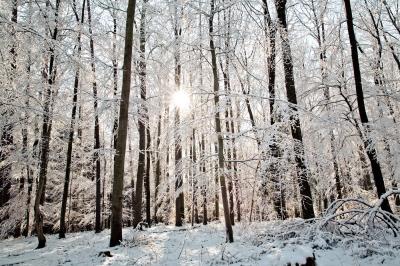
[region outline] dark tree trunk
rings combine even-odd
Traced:
[[[232,166],[232,177],[233,181],[235,198],[236,208],[237,221],[240,222],[241,220],[241,208],[240,191],[239,180],[237,172],[238,171],[237,164],[237,158],[236,139],[235,134],[236,130],[235,129],[234,117],[232,103],[230,100],[229,110],[231,121],[230,127],[232,136],[231,138],[232,150],[232,161],[233,159]],[[237,118],[239,118],[239,114],[237,114]]]
[[[130,137],[128,140],[128,151],[130,156],[129,161],[129,167],[131,176],[130,183],[131,190],[130,213],[130,219],[128,222],[128,227],[130,227],[132,222],[134,218],[133,216],[135,200],[135,188],[133,170],[134,172],[133,165],[132,147]],[[128,133],[130,129],[128,127]]]
[[[39,179],[37,187],[34,208],[34,213],[36,231],[38,239],[38,249],[46,246],[46,239],[44,235],[43,226],[43,214],[41,213],[39,205],[44,203],[45,187],[49,156],[49,152],[52,124],[52,119],[51,110],[53,98],[53,88],[56,76],[55,55],[54,47],[52,45],[49,49],[50,57],[48,71],[46,76],[48,77],[47,82],[47,87],[45,91],[45,96],[43,106],[43,120],[41,137],[40,154]],[[58,33],[58,14],[61,0],[57,0],[55,8],[55,26],[51,37],[53,41],[57,41]]]
[[[20,188],[19,192],[22,192],[24,188],[24,169],[26,174],[28,185],[28,189],[26,206],[25,217],[25,221],[26,223],[25,228],[22,229],[22,235],[26,237],[28,235],[30,219],[29,220],[30,210],[30,206],[32,186],[32,180],[31,171],[29,163],[26,163],[22,171],[22,176],[20,180]],[[28,154],[28,130],[25,126],[22,130],[22,156],[25,162],[29,161]],[[30,75],[30,55],[28,55],[28,67],[27,71],[28,77],[28,84],[26,88],[26,96],[30,90],[29,86],[30,79],[29,81]],[[27,97],[25,103],[26,108],[29,109],[29,98]],[[27,111],[25,111],[24,117],[28,122],[29,116]]]
[[[101,162],[99,154],[100,150],[100,127],[99,122],[98,103],[97,88],[96,73],[95,64],[94,45],[92,29],[91,22],[91,17],[90,0],[87,0],[88,21],[89,27],[90,48],[91,58],[92,82],[92,86],[94,102],[94,153],[93,160],[95,164],[95,171],[96,193],[96,197],[95,220],[95,232],[98,233],[102,231],[101,224],[101,167],[100,162]]]
[[[231,100],[230,96],[231,88],[229,70],[230,60],[229,56],[230,46],[230,10],[229,8],[223,12],[223,20],[227,27],[226,31],[224,32],[225,44],[225,71],[222,63],[222,59],[220,63],[223,76],[225,93],[226,93],[225,120],[225,124],[227,135],[231,135],[230,111],[231,107]],[[226,149],[227,158],[227,162],[225,164],[227,169],[228,175],[227,174],[228,182],[229,207],[230,213],[230,220],[232,225],[234,225],[234,218],[235,216],[233,182],[233,171],[232,154],[232,150],[231,141],[228,141]]]
[[[376,189],[378,197],[382,196],[386,191],[383,176],[380,165],[376,156],[376,152],[375,148],[368,146],[371,141],[369,135],[370,131],[368,117],[366,111],[364,100],[364,96],[363,92],[361,74],[358,55],[357,42],[354,30],[352,12],[351,8],[351,4],[349,0],[344,0],[348,31],[349,39],[351,47],[351,52],[353,67],[356,91],[359,114],[361,122],[364,127],[365,131],[362,137],[365,149],[368,157],[370,161]],[[382,204],[382,209],[391,213],[392,211],[388,200],[386,198]]]
[[[218,189],[219,185],[219,165],[218,161],[214,163],[214,181],[216,190],[215,192],[214,199],[214,216],[215,220],[219,220],[220,213],[219,212],[219,193]],[[216,141],[214,144],[214,149],[215,153],[212,152],[212,146],[210,146],[210,154],[217,154],[218,156],[218,144]],[[213,163],[211,164],[212,166],[213,164]]]
[[[142,209],[143,187],[144,180],[146,176],[146,128],[148,124],[148,115],[146,101],[146,57],[146,26],[145,22],[146,16],[146,6],[147,1],[144,1],[141,15],[140,26],[140,42],[139,46],[140,54],[140,60],[138,64],[139,69],[140,91],[140,95],[141,101],[138,120],[139,142],[139,153],[136,186],[135,191],[134,214],[133,227],[135,228],[142,220]]]
[[[195,128],[192,129],[191,144],[190,152],[192,175],[191,173],[192,179],[192,227],[194,223],[199,223],[197,196],[198,185],[197,166],[196,142],[195,132]],[[193,122],[194,120],[194,114],[193,116]],[[200,148],[201,150],[201,145]]]
[[[183,222],[184,214],[184,201],[183,186],[182,163],[182,151],[181,142],[180,125],[180,121],[179,108],[175,106],[174,124],[175,122],[175,193],[178,195],[175,195],[175,226],[182,226]],[[175,43],[175,85],[178,90],[180,89],[181,81],[181,69],[180,50],[180,46],[182,30],[180,25],[181,19],[182,14],[178,14],[178,1],[175,1],[175,23],[174,27]],[[182,12],[182,8],[180,11]]]
[[[117,135],[116,155],[114,161],[114,174],[112,196],[112,205],[111,209],[112,213],[111,218],[111,228],[110,247],[119,245],[122,240],[122,198],[125,163],[126,144],[128,123],[129,98],[130,94],[131,76],[132,49],[133,43],[133,26],[136,2],[136,0],[129,0],[128,4],[127,13],[125,37],[124,62],[123,69],[123,76],[120,107],[118,128]]]
[[[113,91],[114,99],[117,100],[116,98],[118,89],[118,70],[117,49],[117,19],[115,11],[113,11],[113,38],[112,51],[113,55],[112,59],[113,73]],[[118,123],[118,104],[116,101],[114,108],[114,113],[113,132],[112,130],[113,136],[113,147],[115,150],[116,146],[117,137]],[[116,4],[118,0],[115,0]]]
[[[150,153],[151,138],[149,125],[149,121],[147,121],[146,130],[146,172],[144,182],[145,191],[146,207],[146,222],[150,227],[151,221],[151,209],[150,180],[150,175],[151,151]]]
[[[113,19],[113,32],[112,55],[113,77],[113,95],[115,103],[113,107],[114,109],[114,119],[112,132],[113,140],[111,144],[111,148],[115,150],[117,146],[118,123],[119,115],[119,100],[117,99],[118,85],[118,66],[117,43],[117,14],[115,8],[112,13]],[[104,200],[105,198],[104,194],[105,182],[105,174],[103,180],[103,191],[102,196],[103,202],[102,206],[103,208],[103,216],[106,209],[105,208]],[[110,214],[108,214],[107,223],[104,225],[106,228],[110,228]],[[134,197],[134,192],[132,189],[132,207],[133,209]],[[107,210],[107,212],[111,213],[110,206],[112,205],[109,203]],[[133,182],[134,183],[132,174],[131,181],[131,186],[134,190]],[[114,0],[116,5],[118,2],[118,0]],[[113,159],[115,160],[115,154]],[[131,214],[133,213],[131,210]]]
[[[165,195],[166,194],[167,195],[165,201],[163,211],[164,213],[163,218],[166,224],[168,224],[170,209],[171,200],[169,194],[170,196],[170,184],[169,186],[170,180],[169,164],[170,162],[170,148],[168,143],[167,142],[166,149],[166,156],[164,172],[164,181],[166,185]],[[168,104],[165,111],[165,116],[164,121],[165,119],[166,128],[168,127],[169,119],[169,109]],[[169,139],[169,131],[167,131],[166,135],[167,133],[166,139]]]
[[[210,7],[211,7],[209,21],[209,38],[211,58],[212,63],[213,81],[214,96],[215,114],[215,122],[216,132],[218,136],[218,164],[220,184],[224,211],[224,215],[226,231],[227,242],[233,242],[233,234],[232,225],[230,219],[230,212],[229,208],[225,177],[224,168],[224,146],[222,134],[221,129],[221,121],[219,109],[220,105],[219,100],[219,86],[218,69],[217,62],[216,51],[214,43],[214,28],[213,23],[215,12],[215,0],[211,0]]]
[[[202,197],[203,197],[202,207],[203,225],[206,225],[208,222],[207,202],[207,187],[206,180],[202,180],[203,184],[201,188]],[[203,176],[204,179],[206,175],[206,166],[205,147],[205,138],[203,133],[201,136],[201,169]],[[198,219],[198,214],[197,216],[197,221]],[[199,222],[198,220],[197,223]]]
[[[178,131],[180,126],[179,121],[179,111],[176,107],[175,114],[175,170],[175,194],[176,192],[175,199],[175,226],[183,226],[184,210],[184,202],[183,187],[182,162],[182,155],[181,140],[180,135]]]
[[[157,131],[156,148],[156,152],[155,156],[156,160],[155,164],[155,168],[154,189],[154,218],[153,218],[155,223],[157,224],[158,222],[158,216],[159,202],[158,195],[160,182],[161,174],[161,156],[160,152],[161,132],[161,125],[162,117],[160,113],[158,120]]]
[[[75,124],[78,95],[80,68],[81,67],[77,66],[74,83],[73,94],[71,117],[68,139],[67,156],[63,192],[60,217],[60,221],[59,238],[65,238],[66,229],[65,222],[65,217],[68,195],[69,188],[71,167],[72,157],[72,153],[74,137],[74,130]],[[86,0],[83,0],[81,18],[80,22],[77,14],[76,14],[77,24],[83,25],[84,20],[84,16],[85,6]],[[77,57],[80,58],[81,52],[81,29],[78,34],[77,43],[78,47],[77,50]],[[76,12],[76,5],[74,8],[75,12]]]
[[[275,90],[276,68],[276,35],[277,25],[272,22],[267,2],[267,0],[263,0],[264,22],[266,40],[269,49],[267,59],[268,86],[269,96],[270,118],[270,123],[273,127],[279,114],[275,114],[275,99],[276,95]],[[274,206],[278,218],[283,220],[287,218],[284,190],[281,183],[281,178],[278,167],[278,161],[280,157],[281,151],[278,145],[277,137],[273,136],[271,145],[269,147],[272,160],[269,170],[273,187],[273,194],[272,198]]]
[[[310,186],[308,178],[309,178],[309,171],[305,162],[305,158],[302,133],[300,124],[300,120],[297,114],[297,98],[294,79],[293,67],[293,63],[288,35],[286,17],[286,0],[275,0],[276,9],[279,23],[282,30],[280,33],[283,58],[283,63],[285,78],[285,84],[288,102],[289,102],[289,107],[291,111],[290,121],[291,133],[295,143],[295,158],[297,169],[297,176],[300,189],[301,204],[302,210],[302,215],[304,219],[314,218],[315,216],[313,208],[313,200]]]
[[[232,159],[232,150],[229,144],[231,143],[228,143],[226,150],[227,157],[227,161],[225,164],[227,169],[228,177],[227,175],[228,181],[228,188],[229,202],[230,220],[232,225],[234,225],[234,215],[235,217],[234,208],[234,199],[233,184]],[[230,95],[229,97],[230,89],[230,82],[228,72],[229,66],[228,59],[226,59],[225,71],[221,71],[223,72],[225,94],[226,93],[228,98],[227,101],[227,105],[225,108],[225,123],[226,131],[228,135],[231,133],[231,127],[229,110],[231,102],[230,101]],[[221,65],[221,69],[223,69],[222,62]],[[226,50],[228,50],[227,47]]]

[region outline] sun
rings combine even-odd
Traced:
[[[171,101],[172,106],[177,108],[181,111],[185,112],[189,111],[191,102],[189,94],[185,91],[183,90],[179,90],[177,91],[176,91],[172,94]]]

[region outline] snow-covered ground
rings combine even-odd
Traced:
[[[275,265],[280,266],[289,263],[303,263],[306,257],[314,254],[318,266],[359,265],[400,265],[400,240],[393,238],[378,241],[374,240],[367,241],[354,238],[340,238],[331,234],[313,231],[313,227],[302,225],[302,221],[290,221],[283,223],[272,222],[266,223],[238,224],[234,226],[234,232],[235,242],[230,244],[225,243],[224,227],[219,223],[212,223],[206,226],[196,225],[193,229],[190,225],[180,228],[172,226],[158,225],[144,231],[139,231],[131,229],[124,229],[123,233],[124,241],[123,245],[113,248],[108,247],[110,230],[106,230],[99,234],[92,232],[74,233],[68,234],[66,239],[58,239],[56,235],[47,236],[47,246],[43,249],[35,250],[38,240],[34,237],[4,240],[0,242],[0,265],[111,265],[222,265],[226,264],[241,265]],[[110,251],[112,257],[98,256],[101,251]]]

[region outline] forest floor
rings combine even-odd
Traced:
[[[314,255],[318,266],[341,265],[400,265],[400,239],[391,237],[375,240],[367,240],[355,237],[351,238],[340,237],[332,234],[315,230],[301,220],[293,220],[285,222],[245,223],[235,224],[234,229],[235,243],[226,244],[223,223],[212,223],[206,226],[196,224],[193,228],[189,225],[179,228],[173,226],[159,225],[141,231],[128,228],[123,231],[124,242],[120,247],[108,248],[110,230],[105,230],[97,235],[92,232],[73,233],[67,234],[66,239],[58,239],[57,235],[47,235],[47,247],[36,251],[37,239],[33,237],[4,240],[0,242],[0,265],[150,265],[265,265],[278,266],[305,262],[305,258]],[[113,257],[99,256],[102,251],[110,251]]]

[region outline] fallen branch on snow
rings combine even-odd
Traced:
[[[398,236],[399,232],[399,226],[400,218],[391,213],[385,211],[380,208],[384,200],[393,195],[400,195],[400,190],[390,190],[382,195],[376,203],[372,205],[360,199],[346,198],[348,199],[339,199],[335,201],[328,207],[319,223],[319,228],[338,233],[342,235],[353,235],[376,236],[380,233],[387,230],[391,231],[394,236]]]

